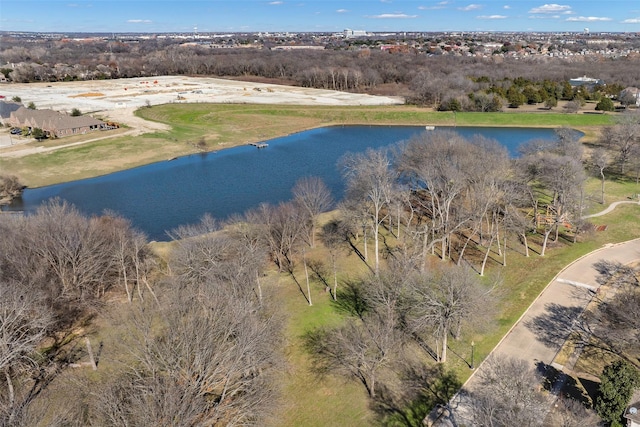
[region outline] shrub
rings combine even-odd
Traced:
[[[604,97],[597,104],[595,108],[595,110],[600,111],[614,111],[615,109],[613,101],[611,99]]]

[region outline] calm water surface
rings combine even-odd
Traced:
[[[336,200],[341,199],[344,189],[337,163],[338,159],[347,152],[363,152],[367,147],[378,148],[406,140],[424,131],[424,127],[368,126],[349,126],[316,129],[268,141],[269,147],[261,150],[248,145],[212,153],[193,155],[170,161],[162,162],[104,176],[34,189],[25,190],[22,198],[10,208],[34,211],[44,201],[55,196],[68,201],[87,215],[102,214],[107,208],[131,220],[134,226],[148,234],[153,240],[167,240],[166,231],[183,224],[195,223],[206,213],[221,219],[236,213],[241,213],[264,202],[275,203],[292,199],[291,189],[299,178],[305,176],[320,176],[332,191]],[[514,156],[518,146],[524,142],[534,139],[553,139],[555,135],[552,129],[488,128],[465,128],[457,127],[456,131],[467,137],[480,134],[504,144]]]

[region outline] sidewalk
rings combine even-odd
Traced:
[[[526,360],[534,369],[538,363],[553,365],[557,355],[572,329],[573,322],[584,310],[592,297],[593,292],[597,292],[600,286],[597,281],[598,273],[593,266],[598,261],[604,259],[625,264],[640,260],[640,238],[626,242],[606,245],[576,260],[558,273],[493,350],[492,354],[504,357],[511,357]],[[479,385],[478,373],[483,367],[481,363],[451,402],[452,413],[438,422],[437,426],[473,425],[470,405],[465,402],[465,395]],[[555,365],[559,369],[563,369],[562,365]]]

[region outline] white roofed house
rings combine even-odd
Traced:
[[[628,87],[623,90],[619,93],[618,99],[622,104],[627,105],[635,105],[636,107],[640,107],[640,89],[636,87]]]
[[[94,118],[87,116],[71,116],[47,109],[43,110],[33,110],[22,107],[17,110],[12,112],[7,122],[10,126],[24,128],[39,128],[43,130],[47,136],[56,137],[63,137],[73,135],[82,134],[106,128],[106,123]]]
[[[569,82],[572,87],[576,87],[585,86],[591,89],[596,86],[602,86],[606,84],[603,79],[592,78],[585,76],[577,78],[571,79],[570,78]]]
[[[627,408],[624,414],[624,418],[626,419],[626,427],[640,427],[640,401],[634,403]]]

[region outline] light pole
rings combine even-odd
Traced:
[[[474,352],[475,344],[473,340],[471,343],[471,360],[470,369],[473,370],[475,369],[474,362]]]

